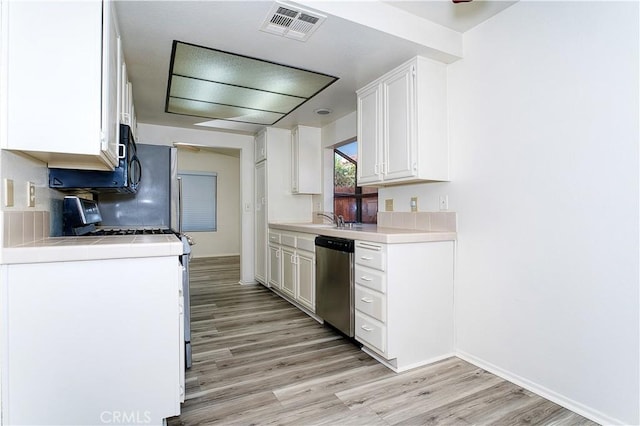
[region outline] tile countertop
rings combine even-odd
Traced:
[[[441,231],[431,231],[411,229],[406,229],[386,227],[381,227],[374,224],[367,224],[357,225],[353,228],[338,228],[334,225],[325,224],[303,223],[269,223],[269,227],[274,229],[343,238],[373,242],[392,244],[397,243],[408,243],[450,241],[456,240],[457,235],[456,232]]]
[[[181,241],[174,235],[129,235],[127,236],[100,236],[70,237],[52,237],[12,247],[6,247],[2,248],[0,264],[14,264],[37,263],[95,260],[127,258],[178,256],[182,254],[183,248]]]

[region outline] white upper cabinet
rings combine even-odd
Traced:
[[[304,126],[298,126],[292,130],[292,167],[291,190],[293,194],[320,194],[322,183],[322,160],[321,137],[321,129],[319,128]]]
[[[255,137],[254,147],[255,151],[254,153],[255,163],[258,163],[267,159],[267,149],[266,145],[267,137],[267,130],[261,132]]]
[[[373,84],[358,92],[357,108],[358,112],[358,183],[363,184],[381,181],[381,174],[379,170],[379,166],[382,161],[382,130],[381,87],[377,84]]]
[[[358,183],[364,185],[387,185],[423,181],[447,181],[449,177],[449,153],[447,127],[446,72],[446,65],[438,62],[420,57],[416,57],[357,91],[358,99]]]
[[[37,1],[2,1],[1,88],[0,119],[2,123],[1,148],[22,151],[47,163],[51,167],[110,170],[118,163],[119,121],[118,77],[120,73],[118,47],[119,33],[113,5],[110,1],[63,2]]]
[[[128,78],[127,67],[124,58],[121,43],[119,43],[119,53],[120,73],[118,79],[120,111],[120,123],[130,126],[135,140],[137,140],[137,123],[133,99],[132,84]]]

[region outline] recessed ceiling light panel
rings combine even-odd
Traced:
[[[336,77],[209,48],[174,41],[165,109],[166,112],[215,119],[219,119],[258,124],[272,125],[337,80]]]

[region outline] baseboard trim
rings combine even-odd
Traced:
[[[240,280],[239,283],[241,285],[255,285],[259,284],[259,282],[254,280],[255,281],[246,281]]]
[[[410,364],[399,367],[394,366],[390,361],[386,359],[382,356],[364,345],[361,348],[361,350],[373,358],[377,361],[382,364],[396,373],[400,373],[437,362],[455,356],[455,354],[451,353],[435,357],[415,363]]]
[[[455,356],[506,380],[513,383],[576,413],[595,422],[604,425],[624,425],[626,423],[584,405],[580,403],[555,392],[545,387],[486,361],[463,351],[457,350]]]

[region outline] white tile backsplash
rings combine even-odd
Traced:
[[[23,244],[41,240],[50,236],[50,213],[46,211],[2,211],[3,219],[3,247],[14,247]]]
[[[395,228],[428,231],[434,231],[457,232],[456,212],[378,212],[377,222],[379,227]]]

